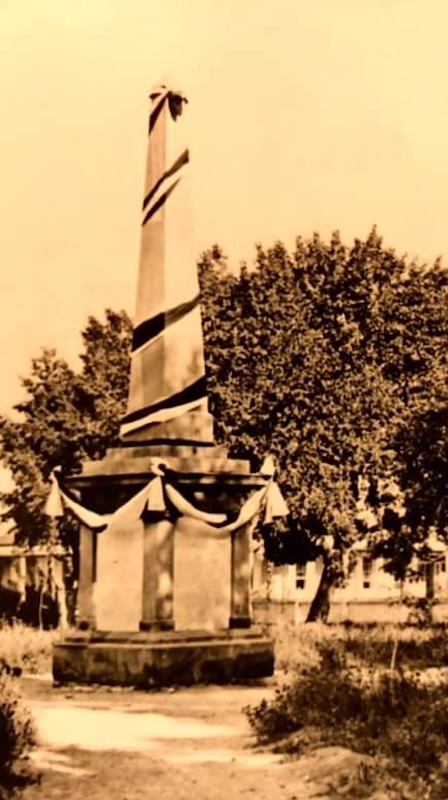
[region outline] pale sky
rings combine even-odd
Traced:
[[[235,263],[251,258],[256,240],[268,244],[279,238],[292,246],[295,236],[340,229],[345,241],[365,236],[375,222],[388,245],[426,261],[448,254],[448,62],[446,55],[448,5],[444,0],[43,0],[0,0],[0,265],[0,341],[2,357],[0,412],[7,412],[21,395],[17,376],[28,372],[31,357],[43,346],[53,346],[72,362],[81,349],[79,333],[90,313],[100,316],[106,306],[134,311],[149,90],[163,75],[171,75],[189,98],[195,218],[198,252],[217,240]]]

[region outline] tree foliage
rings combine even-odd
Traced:
[[[125,312],[119,313],[106,309],[104,323],[91,316],[82,334],[83,350],[81,357],[82,368],[78,373],[53,351],[45,348],[39,356],[32,360],[30,374],[21,380],[26,398],[14,407],[19,417],[13,420],[6,417],[0,418],[1,460],[10,469],[14,480],[14,488],[2,496],[7,515],[15,524],[18,541],[27,541],[33,544],[48,539],[52,533],[50,522],[43,512],[51,470],[60,465],[66,475],[79,471],[83,459],[101,457],[107,448],[117,443],[119,420],[123,413],[127,390],[131,328],[130,320]],[[61,522],[62,539],[69,540],[74,531],[71,526]]]
[[[327,244],[316,234],[308,241],[298,238],[291,254],[281,242],[268,249],[258,247],[252,270],[244,264],[239,275],[227,271],[219,247],[203,255],[200,265],[206,319],[215,321],[205,328],[211,405],[219,421],[218,433],[236,455],[261,459],[268,450],[276,456],[281,484],[291,511],[288,531],[279,530],[267,539],[271,559],[295,563],[321,555],[326,566],[322,580],[329,585],[341,571],[342,557],[366,531],[358,523],[359,479],[366,478],[371,488],[370,501],[382,520],[394,521],[380,541],[376,539],[377,552],[388,555],[397,568],[412,557],[412,540],[426,535],[436,513],[445,514],[443,478],[447,451],[442,409],[446,408],[448,314],[447,310],[448,274],[437,261],[431,268],[411,262],[385,247],[374,228],[366,239],[346,248],[336,232]],[[405,492],[406,515],[393,516],[390,499],[375,495],[374,488],[392,473]],[[439,476],[429,493],[424,475]],[[436,438],[433,429],[435,407],[441,416]],[[424,437],[432,439],[430,451],[424,444]]]
[[[268,248],[257,246],[254,263],[233,273],[218,245],[203,253],[199,262],[208,389],[217,440],[228,444],[232,456],[249,459],[257,469],[268,452],[276,456],[277,476],[291,511],[289,521],[264,530],[267,557],[276,562],[302,563],[321,555],[325,565],[318,606],[339,574],[349,552],[361,537],[372,544],[374,553],[385,555],[395,575],[400,576],[434,524],[444,535],[448,527],[448,506],[446,502],[448,379],[448,273],[438,261],[431,266],[417,264],[385,247],[375,228],[367,238],[346,246],[335,232],[328,242],[316,234],[308,239],[298,238],[291,253],[280,241]],[[4,497],[21,536],[35,542],[49,535],[48,521],[41,511],[51,469],[60,464],[65,472],[76,472],[84,458],[101,458],[106,448],[115,445],[127,394],[131,325],[126,314],[107,310],[104,323],[91,316],[82,334],[81,370],[74,371],[53,351],[45,350],[32,362],[30,374],[23,381],[25,400],[17,406],[20,420],[0,419],[2,461],[12,470],[16,488]],[[360,508],[360,482],[367,486],[364,506],[377,523],[365,526]]]

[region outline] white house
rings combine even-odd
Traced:
[[[366,552],[359,548],[355,556],[355,564],[343,586],[333,589],[331,593],[331,604],[329,621],[376,622],[405,621],[412,612],[404,601],[408,598],[424,598],[427,590],[427,582],[424,575],[417,581],[407,581],[403,585],[384,570],[383,559],[372,560]],[[309,562],[305,565],[291,565],[273,566],[264,559],[262,549],[254,553],[252,579],[252,595],[255,620],[260,621],[273,621],[280,614],[295,622],[305,621],[309,607],[316,593],[322,573],[322,561]],[[434,619],[448,620],[448,549],[439,542],[433,547],[430,569],[436,603],[433,610]]]

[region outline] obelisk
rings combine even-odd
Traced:
[[[204,359],[197,268],[193,231],[188,174],[190,162],[185,121],[187,100],[181,92],[162,84],[152,91],[148,130],[147,158],[143,204],[139,271],[132,348],[129,397],[126,415],[122,421],[120,437],[124,444],[159,443],[205,445],[213,444],[213,422],[207,408]]]
[[[181,92],[163,84],[152,91],[142,218],[141,243],[127,413],[121,422],[121,446],[108,449],[103,459],[83,462],[81,473],[66,478],[66,485],[77,492],[82,507],[108,518],[101,533],[84,520],[80,527],[80,562],[77,607],[79,628],[54,646],[53,673],[56,681],[135,685],[142,688],[213,681],[223,683],[272,675],[274,662],[273,643],[252,624],[250,585],[251,543],[256,517],[245,518],[237,528],[217,528],[213,523],[239,519],[240,510],[271,480],[266,474],[251,473],[249,460],[230,459],[224,446],[213,446],[212,419],[207,407],[203,345],[197,269],[188,186],[189,153],[185,134],[186,99]]]

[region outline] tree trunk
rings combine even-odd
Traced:
[[[430,600],[434,599],[435,591],[435,583],[434,579],[435,575],[435,564],[430,562],[425,565],[425,573],[426,595],[426,599]]]
[[[318,588],[309,609],[306,622],[311,622],[320,621],[327,622],[330,609],[330,593],[334,580],[330,566],[330,560],[324,556],[323,559],[323,568]]]
[[[430,625],[433,621],[433,603],[435,596],[435,564],[432,562],[425,564],[425,584],[427,605],[425,611],[425,624]]]

